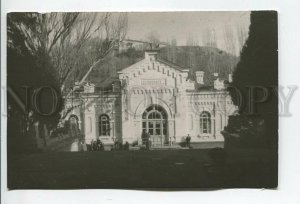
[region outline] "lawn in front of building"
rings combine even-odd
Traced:
[[[211,188],[249,187],[266,188],[277,187],[277,160],[276,155],[266,150],[246,150],[240,149],[230,150],[226,150],[227,159],[223,162],[217,164],[212,162],[208,149],[188,149],[186,150],[118,151],[84,152],[65,152],[45,153],[25,155],[11,155],[8,159],[8,189],[66,189],[109,188],[132,189],[152,189],[161,188],[166,189]]]

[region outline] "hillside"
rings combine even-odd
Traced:
[[[174,47],[166,47],[161,49],[159,53],[159,57],[174,63],[178,65],[191,70],[190,74],[190,78],[193,79],[195,71],[204,71],[205,75],[204,80],[206,85],[211,85],[212,81],[212,76],[214,72],[219,72],[220,77],[227,78],[229,73],[233,73],[232,72],[238,61],[238,57],[229,54],[223,51],[216,48],[193,46],[195,47],[187,46],[178,46]],[[113,78],[117,77],[117,72],[143,59],[144,57],[144,51],[137,51],[133,49],[126,51],[128,52],[113,55],[109,57],[102,63],[97,66],[90,74],[87,79],[93,83],[100,85],[104,82],[109,78]]]

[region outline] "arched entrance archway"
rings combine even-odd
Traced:
[[[142,132],[146,131],[150,135],[150,139],[152,143],[153,146],[157,146],[161,145],[168,144],[169,140],[168,141],[167,124],[167,114],[166,112],[161,106],[157,105],[150,105],[144,112],[142,116]]]

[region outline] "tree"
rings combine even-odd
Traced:
[[[249,36],[242,50],[240,60],[233,74],[233,85],[239,88],[243,95],[243,104],[239,106],[241,117],[246,115],[248,119],[260,119],[264,122],[266,131],[261,141],[258,142],[257,145],[262,145],[258,143],[264,143],[265,146],[277,148],[278,136],[278,98],[273,89],[278,86],[278,44],[277,39],[278,35],[277,30],[277,12],[265,12],[259,11],[251,13],[251,24],[249,30]],[[257,110],[258,116],[249,115],[249,107],[252,98],[249,95],[249,88],[254,86],[257,86],[266,88],[268,92],[268,100],[264,103],[259,103],[257,106]],[[233,102],[237,105],[239,105],[239,100],[233,89],[230,89]],[[256,97],[261,98],[263,94],[261,88]]]
[[[148,40],[150,44],[150,48],[151,50],[159,47],[160,42],[160,38],[158,33],[155,31],[153,31],[149,33],[147,37],[147,41]]]
[[[127,14],[121,14],[117,17],[113,17],[111,13],[107,13],[103,18],[104,22],[102,26],[98,28],[98,34],[100,35],[93,39],[94,40],[93,47],[93,48],[96,52],[95,53],[94,51],[92,55],[88,55],[92,58],[89,59],[90,63],[90,66],[88,70],[82,79],[81,79],[79,84],[82,84],[86,79],[92,70],[108,56],[114,48],[118,47],[120,42],[125,38],[127,32],[128,20]]]
[[[85,60],[91,65],[100,58],[106,56],[117,43],[125,37],[127,29],[127,14],[121,14],[118,16],[114,16],[110,13],[101,14],[97,13],[47,13],[43,14],[33,13],[13,13],[14,16],[18,15],[19,16],[13,19],[19,19],[16,21],[10,21],[16,29],[15,30],[25,36],[25,45],[28,50],[33,56],[37,56],[41,62],[46,61],[48,62],[42,65],[44,68],[47,63],[51,64],[57,80],[63,90],[64,84],[73,71],[82,60],[80,57],[86,50],[85,44],[93,37],[97,36],[94,41],[93,45],[97,52],[92,53],[83,57],[87,57]]]
[[[77,76],[72,77],[80,82],[76,85],[81,86],[87,79],[90,74],[97,66],[101,66],[104,61],[109,57],[112,52],[114,48],[118,48],[120,42],[124,40],[126,36],[128,23],[128,17],[126,13],[113,16],[112,13],[105,13],[101,18],[101,24],[97,28],[96,36],[86,41],[88,42],[82,47],[81,54],[77,59],[78,61],[74,69],[76,71],[85,70],[82,78],[80,73],[80,78],[79,80]],[[63,110],[61,118],[62,116],[63,120],[73,108],[73,107]],[[73,82],[71,88],[65,95],[70,96],[76,89]],[[73,74],[77,74],[74,71]]]
[[[204,46],[215,48],[217,48],[217,44],[218,44],[215,30],[214,28],[208,27],[208,28],[203,31],[205,32],[202,32],[201,36],[201,40]]]
[[[176,64],[176,58],[177,46],[177,42],[175,37],[172,37],[170,41],[168,38],[166,45],[167,43],[167,45],[164,49],[165,52],[162,52],[163,49],[160,49],[160,57],[161,57],[167,60],[168,61],[172,62]]]
[[[228,25],[224,26],[223,30],[223,34],[224,38],[226,51],[233,54],[236,54],[236,48],[237,44],[236,42],[238,41],[236,41],[232,27],[233,26],[229,26]]]
[[[7,71],[8,99],[7,103],[8,109],[7,111],[8,115],[7,123],[8,127],[8,152],[27,151],[34,151],[34,129],[33,124],[37,121],[43,121],[47,120],[48,123],[55,123],[59,115],[55,114],[45,117],[39,114],[32,114],[33,107],[31,102],[28,107],[27,112],[20,109],[16,100],[12,96],[11,92],[15,93],[25,104],[27,99],[26,92],[26,87],[27,87],[29,99],[33,95],[34,89],[44,86],[50,86],[53,88],[58,89],[55,76],[50,70],[41,68],[41,61],[29,48],[27,42],[27,37],[26,33],[20,31],[19,24],[31,26],[36,20],[34,14],[20,13],[10,13],[7,17],[7,35],[8,41],[7,46]],[[51,94],[45,94],[37,101],[41,106],[42,110],[48,112],[52,108],[48,101],[51,100]]]
[[[177,42],[176,38],[173,37],[171,41],[170,52],[170,61],[174,63],[176,63],[176,59],[177,47]]]
[[[193,35],[190,33],[187,38],[186,41],[186,45],[189,46],[198,46],[198,43],[194,36],[195,35]]]
[[[20,96],[24,91],[23,86],[33,87],[33,96],[41,86],[50,86],[55,89],[58,94],[58,98],[62,101],[62,93],[65,88],[65,84],[69,82],[76,72],[82,68],[85,64],[88,68],[86,75],[92,70],[93,66],[105,58],[121,40],[125,37],[127,29],[127,14],[113,15],[109,13],[47,13],[43,14],[35,13],[10,13],[7,17],[8,44],[8,86],[13,88]],[[29,107],[28,113],[20,113],[20,117],[15,114],[11,115],[18,118],[16,121],[21,121],[21,123],[27,123],[29,117],[34,118],[32,121],[39,121],[43,124],[50,123],[52,117],[54,126],[60,117],[59,110],[55,112],[52,116],[44,116],[36,112],[33,107]],[[51,93],[46,93],[47,96],[41,98],[40,104],[45,112],[51,110]],[[18,108],[9,97],[8,105],[13,113]],[[88,45],[91,39],[94,39],[90,50]],[[86,77],[81,80],[82,84]],[[34,114],[29,115],[33,110]]]
[[[42,28],[41,23],[45,21],[45,17],[39,17],[43,14],[31,13],[10,13],[7,17],[8,58],[7,62],[8,68],[7,70],[8,74],[8,86],[20,95],[24,95],[24,87],[28,87],[35,90],[31,90],[33,96],[38,89],[44,86],[50,86],[57,91],[58,95],[60,95],[60,89],[59,82],[53,69],[54,69],[50,56],[45,54],[47,50],[52,50],[53,44],[56,39],[55,34],[50,38],[55,39],[52,42],[44,40],[47,33],[42,32],[46,24]],[[48,92],[44,97],[41,97],[39,103],[44,112],[49,112],[53,105],[49,103],[49,98],[51,102],[52,94]],[[53,117],[46,117],[40,114],[34,114],[35,120],[46,120],[51,124],[52,119],[56,120],[58,116],[53,114]],[[33,110],[32,104],[29,105],[27,114]],[[9,103],[12,107],[17,107],[12,104],[14,103]],[[68,22],[66,26],[69,27],[69,18]]]
[[[246,30],[245,26],[241,25],[239,25],[236,27],[236,31],[238,40],[238,51],[239,55],[247,38],[248,33],[247,32],[247,28]]]
[[[198,43],[194,36],[190,33],[187,38],[186,43],[187,47],[186,56],[187,63],[187,67],[192,68],[190,69],[194,70],[196,69],[194,61],[195,63],[196,59],[196,56],[194,50],[195,52],[195,47],[198,46]]]

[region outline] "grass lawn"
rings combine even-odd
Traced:
[[[228,156],[226,162],[220,165],[207,165],[210,160],[208,153],[209,150],[201,149],[194,149],[190,150],[170,150],[136,151],[84,152],[68,152],[46,153],[23,155],[10,155],[8,159],[8,189],[61,189],[68,188],[72,189],[79,188],[109,188],[132,189],[151,189],[162,188],[170,190],[193,188],[221,188],[244,187],[271,188],[277,186],[277,156],[265,150],[235,150],[227,151]]]

